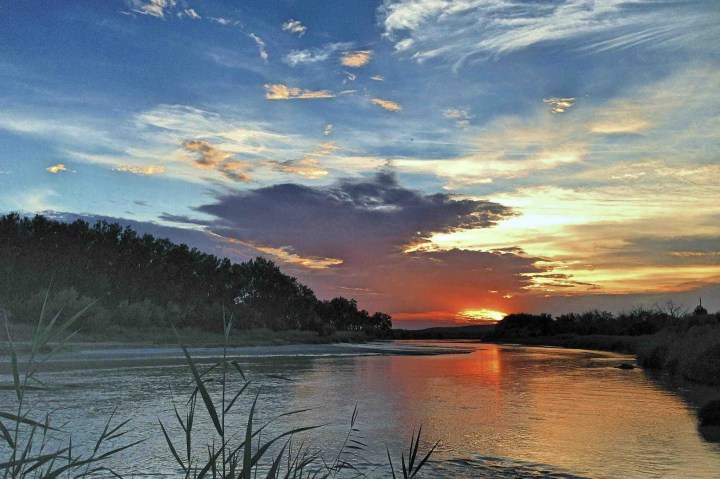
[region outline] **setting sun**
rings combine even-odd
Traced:
[[[462,321],[472,322],[485,321],[501,321],[506,315],[506,313],[501,312],[489,309],[477,309],[473,310],[463,310],[457,314],[457,318]]]

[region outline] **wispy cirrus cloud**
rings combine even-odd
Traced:
[[[283,31],[287,31],[291,33],[294,33],[301,37],[304,35],[307,30],[307,27],[303,25],[300,21],[291,19],[283,24],[281,27]]]
[[[148,15],[160,18],[164,18],[168,12],[176,6],[177,2],[176,0],[127,0],[127,4],[132,11],[139,14]]]
[[[402,107],[397,103],[393,101],[378,98],[370,99],[372,103],[381,107],[387,110],[396,112],[402,110]]]
[[[373,53],[371,50],[361,50],[357,51],[353,51],[344,53],[341,58],[341,65],[352,68],[359,68],[364,66],[369,63],[370,60]]]
[[[584,0],[555,0],[548,2],[525,0],[510,2],[498,0],[467,0],[460,2],[448,0],[387,0],[378,12],[386,33],[399,53],[408,55],[420,62],[432,59],[451,62],[458,66],[471,56],[487,57],[501,55],[538,45],[552,43],[561,44],[567,49],[594,51],[642,46],[659,47],[671,44],[694,45],[702,38],[711,39],[719,34],[720,15],[709,0],[676,3],[644,1],[607,0],[600,2]]]
[[[302,90],[296,87],[289,87],[283,84],[265,84],[266,93],[265,98],[269,100],[280,100],[303,99],[314,99],[333,98],[337,95],[327,90]]]
[[[355,43],[349,42],[338,42],[324,45],[322,47],[300,50],[293,50],[283,57],[283,62],[293,67],[303,64],[312,64],[322,62],[327,60],[335,53],[339,51],[343,51],[353,47]]]
[[[127,165],[121,165],[113,168],[112,167],[113,171],[123,172],[127,172],[133,174],[147,176],[157,175],[165,173],[166,169],[164,166],[152,165],[143,165],[139,166]]]
[[[248,36],[255,42],[258,47],[259,55],[262,60],[266,63],[268,62],[268,54],[266,48],[266,44],[260,37],[253,33],[249,33]]]
[[[307,158],[303,158],[298,160],[276,161],[266,161],[258,163],[263,166],[269,167],[277,171],[288,173],[312,179],[316,179],[324,177],[328,175],[329,171],[321,167],[319,162],[317,159]]]

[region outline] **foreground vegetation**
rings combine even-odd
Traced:
[[[322,336],[334,336],[337,331],[362,332],[369,336],[380,337],[388,334],[392,327],[391,317],[381,312],[371,313],[359,308],[356,300],[340,297],[320,301],[311,289],[283,273],[273,262],[261,257],[239,264],[167,240],[139,234],[131,228],[100,221],[92,226],[80,219],[70,223],[55,221],[39,215],[29,218],[9,214],[0,217],[0,305],[19,321],[34,316],[45,300],[45,287],[52,282],[53,292],[47,300],[51,310],[79,311],[92,302],[97,303],[81,320],[83,328],[89,334],[120,336],[133,331],[157,328],[167,331],[170,322],[179,328],[192,328],[220,333],[221,329],[216,320],[224,311],[235,318],[236,329],[245,330],[262,329],[275,332],[296,330],[311,331]]]
[[[427,462],[437,444],[422,455],[419,450],[421,433],[412,434],[408,452],[394,463],[388,449],[386,467],[373,463],[362,456],[367,446],[356,425],[357,409],[352,414],[348,434],[339,440],[340,447],[329,460],[325,458],[322,451],[314,448],[308,435],[322,425],[291,426],[280,432],[271,432],[271,425],[284,418],[299,417],[305,410],[289,411],[259,425],[257,417],[261,407],[259,386],[255,391],[245,422],[239,427],[235,421],[228,421],[230,412],[239,405],[241,397],[251,392],[252,381],[248,379],[238,362],[227,355],[228,342],[232,331],[233,321],[223,319],[224,354],[222,360],[201,371],[183,344],[182,348],[193,380],[189,384],[189,398],[184,408],[175,407],[175,415],[181,434],[175,438],[166,424],[159,420],[159,431],[166,440],[168,458],[173,457],[182,472],[178,477],[244,479],[263,477],[267,479],[369,477],[367,467],[388,473],[393,477],[414,478]],[[143,440],[128,440],[130,429],[129,420],[118,420],[111,415],[102,431],[97,431],[97,441],[87,449],[73,447],[72,433],[53,423],[51,414],[39,412],[40,404],[31,404],[27,399],[28,391],[46,388],[39,377],[40,367],[67,342],[88,306],[65,321],[61,320],[60,313],[46,319],[47,304],[46,300],[35,329],[27,357],[20,357],[11,336],[8,318],[3,314],[12,368],[14,404],[3,404],[0,409],[0,476],[4,479],[36,478],[40,479],[98,477],[121,477],[122,470],[116,470],[110,465],[115,456],[140,444]],[[197,445],[196,433],[205,420],[215,436]],[[235,391],[229,388],[231,376],[239,377],[240,385]],[[207,414],[197,414],[202,409]]]

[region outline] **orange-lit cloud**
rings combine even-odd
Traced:
[[[313,90],[301,90],[295,87],[291,88],[282,84],[265,84],[266,92],[265,99],[271,100],[309,99],[332,98],[336,96],[332,92],[325,90],[311,91]]]
[[[152,175],[163,174],[166,170],[164,166],[148,165],[137,166],[125,165],[121,165],[113,168],[114,171],[125,172],[140,175]]]
[[[193,161],[192,165],[198,168],[207,169],[212,169],[235,154],[220,150],[215,147],[207,141],[199,140],[186,140],[182,142],[183,148],[189,152],[198,153],[200,157]]]
[[[245,182],[243,183],[249,182],[251,178],[248,172],[250,164],[246,162],[236,161],[225,161],[218,166],[218,170],[228,178],[236,181]]]
[[[271,256],[277,260],[283,263],[300,266],[307,269],[316,270],[321,270],[342,264],[342,260],[334,258],[320,257],[302,256],[296,253],[289,247],[273,247],[262,245],[252,241],[243,241],[235,238],[223,236],[212,232],[207,232],[210,236],[218,238],[227,243],[239,245],[251,248],[257,251]]]
[[[317,160],[305,158],[298,160],[291,160],[283,162],[273,161],[269,161],[261,162],[260,165],[267,166],[282,172],[295,174],[312,179],[317,179],[328,175],[330,172],[322,168]]]
[[[371,102],[387,110],[392,111],[401,111],[402,107],[395,102],[389,100],[385,100],[377,98],[372,98]]]
[[[54,165],[47,168],[45,169],[51,173],[58,173],[62,171],[68,171],[65,165],[63,164],[56,164],[58,165]]]
[[[347,52],[342,55],[341,60],[341,64],[346,67],[357,68],[365,66],[370,60],[373,52],[370,50],[361,50],[359,51]]]

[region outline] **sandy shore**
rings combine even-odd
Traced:
[[[101,345],[76,343],[71,350],[61,352],[46,361],[41,368],[45,371],[51,371],[168,365],[181,364],[186,361],[181,348],[177,346],[148,346],[114,345],[105,347]],[[266,346],[248,346],[227,348],[227,356],[233,358],[258,358],[327,357],[381,355],[419,355],[462,354],[472,352],[475,347],[444,347],[440,345],[411,344],[388,341],[379,341],[361,344],[301,344]],[[212,347],[189,347],[188,351],[196,362],[213,362],[221,358],[223,354],[222,348]],[[10,356],[0,358],[0,374],[10,374]],[[20,356],[21,363],[28,358]]]

